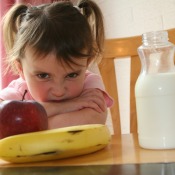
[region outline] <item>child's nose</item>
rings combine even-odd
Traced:
[[[52,94],[57,97],[63,96],[65,92],[65,88],[63,84],[58,84],[54,85],[54,87],[52,89]]]

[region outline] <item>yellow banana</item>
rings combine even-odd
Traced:
[[[19,163],[32,162],[50,160],[58,159],[82,155],[94,152],[99,150],[105,147],[109,143],[111,136],[107,126],[98,124],[93,124],[89,125],[85,125],[73,126],[55,129],[49,130],[30,133],[17,135],[4,138],[0,140],[0,158],[7,161],[15,163]]]

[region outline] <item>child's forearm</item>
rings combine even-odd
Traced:
[[[50,117],[49,120],[49,129],[59,128],[64,127],[76,125],[93,124],[105,124],[107,116],[107,112],[106,111],[101,113],[99,113],[94,110],[90,108],[86,108],[81,110],[68,113],[66,113]]]
[[[61,102],[60,103],[48,102],[43,102],[40,104],[42,104],[46,111],[48,116],[49,117],[62,114],[65,113],[67,113],[71,111],[70,107],[68,105],[70,104]]]
[[[95,102],[94,104],[92,103],[88,105],[89,104],[84,104],[80,102],[77,102],[77,103],[71,100],[66,100],[68,101],[60,102],[43,102],[39,103],[42,104],[46,111],[48,116],[49,117],[62,114],[67,113],[73,112],[74,111],[78,111],[85,108],[91,108],[97,111],[98,112],[102,112],[101,108],[100,110],[97,104]]]
[[[81,110],[85,108],[90,108],[94,110],[99,113],[104,112],[106,109],[106,105],[103,96],[103,95],[101,92],[96,95],[92,95],[90,96],[89,94],[85,96],[80,96],[72,99],[64,100],[66,101],[54,102],[41,102],[41,103],[44,107],[47,113],[48,117],[70,112],[77,111]]]

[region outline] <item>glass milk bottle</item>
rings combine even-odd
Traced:
[[[174,45],[168,41],[168,35],[167,31],[157,31],[155,32],[149,32],[142,35],[142,39],[143,43],[138,49],[138,53],[141,61],[142,68],[139,76],[136,82],[135,88],[136,106],[137,110],[138,132],[138,138],[140,146],[144,148],[151,149],[168,149],[175,148],[175,78],[174,55]]]

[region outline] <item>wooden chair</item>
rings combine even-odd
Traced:
[[[103,57],[101,62],[99,65],[99,69],[101,74],[107,91],[114,99],[114,103],[113,108],[112,106],[110,110],[111,112],[112,122],[115,136],[116,135],[121,135],[120,113],[119,110],[119,98],[116,79],[115,67],[114,63],[114,59],[123,58],[123,59],[128,56],[130,56],[131,60],[130,85],[130,133],[136,133],[137,131],[137,118],[136,113],[135,94],[134,90],[135,88],[135,84],[138,77],[140,73],[141,67],[140,59],[137,52],[137,48],[142,44],[142,36],[134,36],[136,37],[131,37],[115,39],[110,39],[105,41],[105,48]],[[169,36],[169,41],[173,42],[175,45],[175,29],[170,29],[172,30],[168,30]]]

